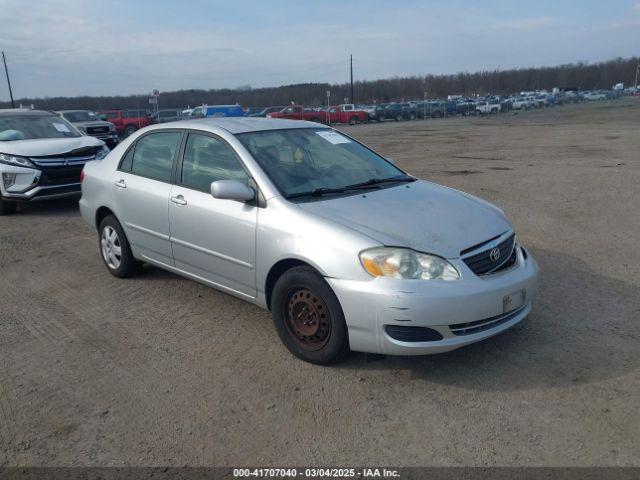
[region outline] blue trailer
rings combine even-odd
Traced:
[[[198,118],[213,117],[240,117],[244,116],[244,111],[241,105],[236,104],[234,105],[203,105],[194,109],[190,116]]]

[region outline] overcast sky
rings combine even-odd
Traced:
[[[28,97],[129,94],[190,88],[257,87],[306,82],[348,82],[348,56],[353,52],[355,79],[375,79],[396,76],[547,65],[581,61],[597,61],[640,54],[640,0],[485,0],[418,1],[414,0],[275,0],[229,1],[199,0],[179,1],[157,0],[54,0],[48,1],[0,0],[0,48],[7,53],[15,98]],[[0,76],[0,101],[9,99],[5,80]]]

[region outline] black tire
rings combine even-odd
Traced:
[[[318,123],[322,123],[319,117],[314,117],[310,119],[312,120],[310,121]]]
[[[402,120],[402,114],[397,114],[395,117],[395,121],[399,121]]]
[[[132,277],[141,271],[142,263],[133,257],[130,245],[120,224],[116,218],[112,215],[108,215],[100,223],[98,240],[99,250],[104,263],[110,273],[115,276],[121,278],[125,278]],[[111,247],[109,251],[114,253],[117,257],[115,247],[120,249],[119,264],[108,258],[103,242],[106,229],[111,229],[116,235],[116,239],[111,241]]]
[[[0,200],[0,216],[8,215],[13,214],[15,213],[17,209],[17,205],[15,202],[11,202],[1,199]]]
[[[129,125],[125,128],[124,133],[126,137],[127,135],[127,137],[133,134],[137,129],[138,128],[133,125]]]
[[[349,118],[349,125],[356,125],[358,122],[358,118],[355,116],[353,116]]]
[[[287,271],[276,281],[271,298],[271,308],[274,325],[281,340],[289,351],[302,360],[316,364],[327,364],[334,363],[345,357],[349,351],[347,328],[341,306],[335,294],[325,280],[312,268],[305,266],[298,266]],[[302,320],[301,315],[306,315]]]

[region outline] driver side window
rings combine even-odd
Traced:
[[[236,180],[246,185],[249,178],[241,163],[232,150],[223,142],[216,138],[205,135],[190,133],[185,148],[182,170],[181,182],[183,186],[201,191],[206,193],[210,192],[210,186],[212,182],[220,180]]]

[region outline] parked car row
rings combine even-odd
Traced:
[[[95,112],[88,110],[62,110],[55,113],[81,135],[93,137],[102,141],[110,148],[114,148],[122,138],[129,136],[139,129],[155,123],[163,123],[186,119],[198,119],[212,117],[244,117],[304,120],[325,124],[359,124],[372,122],[413,120],[451,116],[494,115],[511,111],[521,111],[567,104],[608,100],[634,93],[627,89],[614,88],[610,90],[571,91],[524,91],[510,96],[488,95],[481,97],[466,97],[453,94],[446,99],[433,99],[360,105],[342,104],[327,107],[293,104],[286,106],[272,106],[260,108],[245,108],[238,104],[226,105],[203,105],[185,109],[163,109],[150,113],[144,110],[103,110]]]

